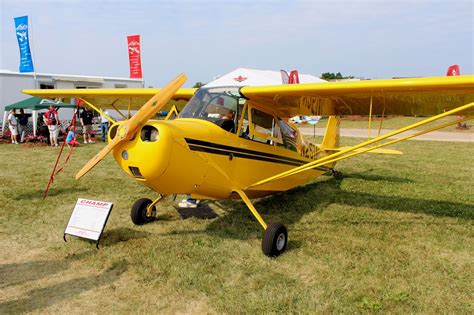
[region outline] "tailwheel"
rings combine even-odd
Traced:
[[[270,257],[274,257],[278,256],[284,252],[286,248],[288,240],[288,233],[286,228],[283,224],[277,223],[271,223],[264,232],[262,243],[262,250],[265,255]]]
[[[339,180],[343,179],[343,175],[342,172],[338,171],[334,169],[331,169],[331,177],[332,175],[335,179]]]
[[[136,200],[131,209],[131,218],[132,222],[136,225],[141,225],[154,221],[156,216],[156,209],[154,205],[152,205],[153,201],[147,198],[142,198],[140,199]],[[148,208],[151,204],[151,213],[148,213]]]

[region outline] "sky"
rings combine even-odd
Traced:
[[[472,0],[418,1],[359,1],[355,0],[311,1],[206,1],[202,0],[188,1],[113,1],[67,0],[59,1],[21,0],[0,0],[0,69],[18,71],[19,51],[14,29],[14,17],[27,15],[31,18],[34,46],[35,71],[42,73],[123,77],[129,77],[126,35],[141,34],[143,72],[146,86],[160,87],[182,72],[186,73],[189,79],[185,86],[190,87],[196,82],[208,82],[239,67],[267,70],[293,70],[318,76],[325,72],[340,72],[344,75],[371,78],[385,78],[411,76],[432,76],[445,75],[448,65],[460,64],[462,74],[474,74],[474,9]]]

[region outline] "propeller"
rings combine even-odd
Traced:
[[[84,165],[82,169],[75,176],[76,180],[80,179],[83,176],[102,160],[106,155],[122,142],[130,139],[137,130],[139,129],[163,107],[164,107],[173,96],[179,88],[183,85],[187,78],[184,73],[180,75],[163,88],[141,107],[137,113],[123,123],[119,125],[115,137],[103,149]]]

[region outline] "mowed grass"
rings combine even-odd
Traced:
[[[157,195],[123,174],[110,156],[80,181],[73,180],[74,173],[104,145],[97,144],[76,148],[68,165],[57,177],[45,202],[41,198],[58,150],[50,147],[27,148],[13,145],[0,145],[0,156],[2,163],[0,197],[0,313],[180,313],[320,313],[324,312],[351,313],[381,312],[400,313],[473,313],[474,236],[473,145],[468,143],[451,143],[408,141],[394,147],[405,152],[404,156],[363,155],[340,163],[338,168],[346,176],[341,180],[324,177],[291,191],[255,201],[256,207],[268,222],[280,221],[288,226],[290,240],[287,251],[275,260],[265,257],[261,251],[262,230],[243,203],[236,200],[210,204],[221,216],[212,220],[180,219],[173,207],[174,203],[169,197],[158,207],[158,221],[144,226],[134,226],[129,219],[130,205],[139,198]],[[114,206],[98,251],[91,242],[69,237],[66,244],[62,239],[63,231],[78,197],[114,202]],[[344,144],[353,144],[355,140],[344,138]]]

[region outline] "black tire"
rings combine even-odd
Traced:
[[[277,223],[271,223],[264,232],[262,243],[262,250],[265,255],[270,257],[274,257],[278,256],[284,252],[286,248],[288,241],[288,233],[286,228],[283,224]]]
[[[132,222],[136,225],[141,225],[154,221],[156,214],[156,210],[154,206],[153,207],[152,212],[152,216],[149,217],[145,214],[147,214],[147,208],[152,202],[153,201],[147,198],[141,198],[141,199],[136,200],[131,209],[131,218]]]
[[[343,179],[343,175],[342,172],[340,172],[336,170],[333,169],[332,172],[332,176],[337,180],[341,180]]]

